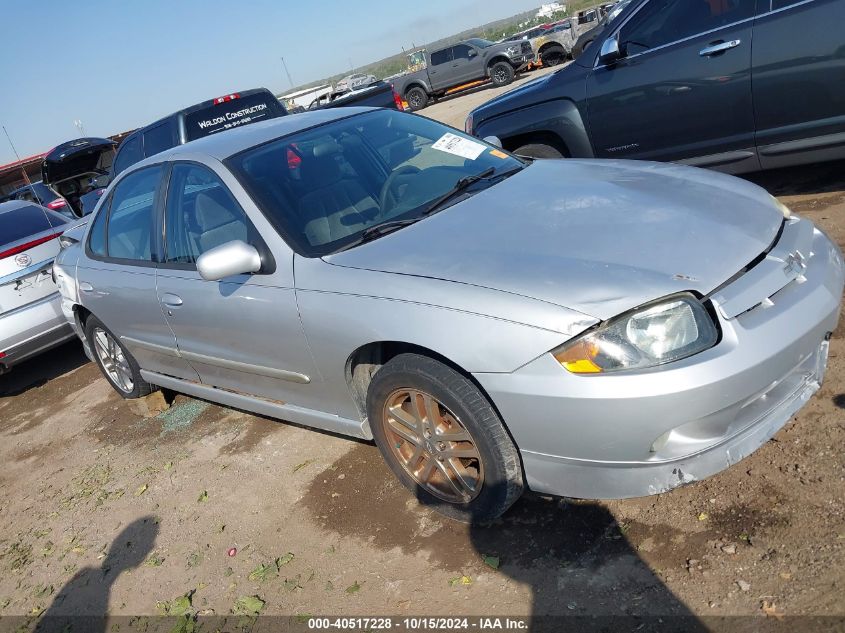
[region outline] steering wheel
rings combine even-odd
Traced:
[[[385,182],[380,192],[379,203],[382,217],[386,216],[387,211],[392,210],[398,201],[398,197],[394,189],[399,183],[397,182],[400,177],[407,176],[418,173],[422,170],[412,165],[404,165],[393,171]],[[388,197],[391,199],[388,204]]]

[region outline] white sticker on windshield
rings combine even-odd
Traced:
[[[446,133],[432,145],[433,148],[442,151],[469,159],[474,160],[486,149],[484,145],[451,133]]]

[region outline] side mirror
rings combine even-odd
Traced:
[[[502,147],[502,143],[501,139],[496,136],[488,136],[481,139],[487,143],[493,145],[501,149]]]
[[[612,64],[622,57],[620,49],[618,32],[616,35],[605,40],[602,45],[599,56],[599,62],[604,65],[608,65]]]
[[[475,49],[470,49],[468,52],[468,57],[471,58],[477,56],[477,51],[473,50]]]
[[[262,263],[260,255],[256,248],[240,240],[234,240],[216,247],[200,255],[196,263],[198,271],[203,279],[211,281],[217,281],[235,275],[253,273],[257,272],[261,269]]]

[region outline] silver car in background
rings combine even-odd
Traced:
[[[60,295],[52,277],[52,268],[55,256],[60,250],[59,237],[69,225],[66,217],[32,202],[17,200],[0,204],[0,374],[4,373],[20,362],[75,337],[74,331],[62,313]]]
[[[592,498],[616,498],[660,493],[718,472],[750,454],[775,433],[818,389],[825,371],[829,338],[837,323],[845,275],[841,251],[814,224],[791,213],[761,188],[722,174],[668,164],[570,160],[529,162],[426,118],[384,110],[352,108],[304,113],[219,134],[158,154],[120,175],[107,192],[80,243],[63,251],[56,266],[65,312],[110,383],[124,397],[141,396],[158,385],[238,408],[376,442],[392,471],[421,501],[458,520],[485,520],[503,513],[527,487],[543,493]]]

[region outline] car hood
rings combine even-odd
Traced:
[[[336,265],[447,280],[500,290],[560,305],[603,320],[660,297],[685,290],[707,294],[736,274],[772,244],[784,218],[765,190],[734,177],[694,168],[658,163],[566,159],[537,161],[517,174],[430,217],[364,245],[323,258]]]
[[[52,150],[45,156],[42,165],[42,181],[47,184],[54,184],[68,179],[90,174],[104,174],[109,171],[117,142],[104,138],[81,138],[63,143]]]

